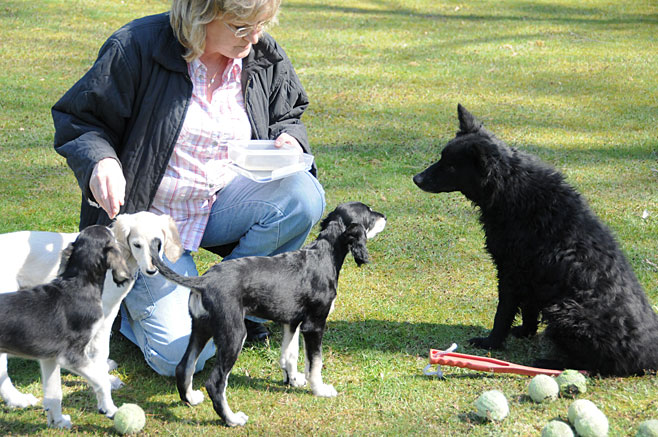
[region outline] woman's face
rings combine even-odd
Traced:
[[[245,22],[238,19],[232,20],[229,17],[219,18],[206,25],[206,35],[204,55],[206,56],[219,54],[228,58],[244,58],[249,54],[252,45],[257,43],[263,31],[262,27],[267,18],[261,14],[255,21]],[[235,35],[236,29],[249,27],[249,32],[244,36],[240,37]]]

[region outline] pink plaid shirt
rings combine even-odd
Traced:
[[[210,210],[218,192],[236,176],[227,166],[227,140],[249,140],[251,136],[251,128],[245,109],[240,78],[242,69],[242,59],[233,59],[227,66],[220,79],[220,85],[213,93],[211,103],[205,95],[210,83],[206,68],[198,59],[188,64],[188,71],[193,84],[193,93],[181,131],[178,138],[163,179],[159,187],[150,210],[156,214],[169,214],[176,222],[184,248],[193,251],[198,249],[208,221]]]

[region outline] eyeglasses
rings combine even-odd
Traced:
[[[232,32],[233,32],[236,38],[243,38],[253,33],[259,33],[270,23],[267,21],[254,25],[239,27],[232,25],[228,23],[224,22],[225,26]]]

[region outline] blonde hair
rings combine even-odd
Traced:
[[[180,43],[185,47],[184,59],[189,62],[199,58],[205,49],[206,25],[218,18],[229,17],[238,21],[248,22],[257,17],[264,15],[268,17],[268,21],[273,22],[276,18],[280,6],[281,0],[172,0],[170,15],[170,22],[175,35]]]

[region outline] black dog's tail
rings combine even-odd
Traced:
[[[156,255],[152,255],[151,257],[154,264],[158,270],[164,277],[170,281],[183,286],[190,288],[197,288],[202,286],[205,282],[205,278],[196,276],[190,277],[182,276],[172,270]]]

